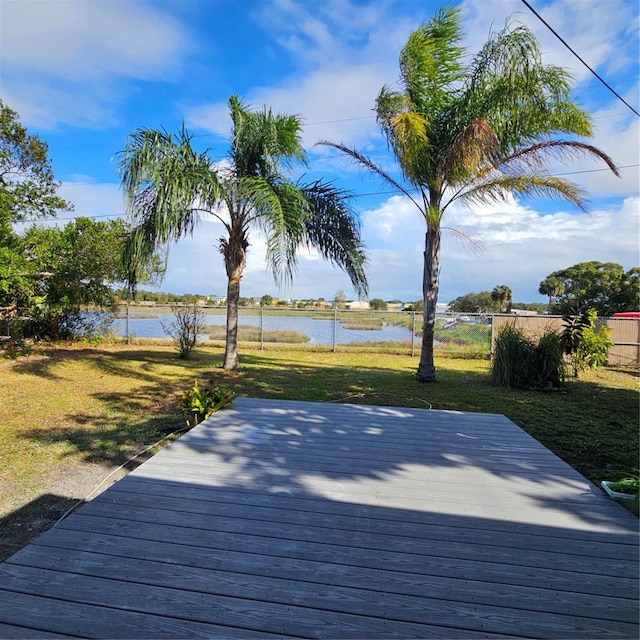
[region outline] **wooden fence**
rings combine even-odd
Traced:
[[[634,318],[605,318],[598,320],[611,328],[612,332],[611,338],[615,346],[609,351],[607,366],[615,366],[636,367],[640,366],[640,319]],[[548,329],[561,331],[563,327],[563,321],[561,316],[519,316],[499,314],[494,314],[492,328],[492,352],[493,354],[495,340],[501,328],[508,324],[512,325],[524,331],[526,335],[533,338],[541,336]]]

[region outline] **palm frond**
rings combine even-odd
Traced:
[[[452,227],[442,226],[441,229],[452,233],[454,244],[464,250],[469,249],[475,256],[479,257],[484,252],[485,248],[484,244],[479,240],[470,235],[461,229],[456,227]]]
[[[484,118],[474,118],[455,138],[452,143],[445,151],[439,167],[439,174],[447,176],[448,183],[455,184],[477,174],[480,169],[488,163],[493,165],[499,157],[499,140],[489,123]]]
[[[416,201],[407,188],[399,182],[394,179],[387,173],[364,154],[356,150],[339,143],[335,143],[323,140],[318,142],[315,146],[328,146],[337,149],[351,158],[351,159],[374,175],[382,179],[383,182],[396,189],[407,197],[420,209],[420,204]]]
[[[301,142],[301,125],[299,116],[284,114],[274,114],[272,110],[265,107],[259,111],[253,111],[236,96],[232,96],[229,100],[233,126],[230,154],[232,163],[239,177],[260,176],[265,177],[276,176],[291,168],[294,163],[306,165],[307,161],[305,152]]]
[[[454,199],[466,204],[473,203],[486,203],[507,202],[509,194],[514,194],[526,197],[542,198],[568,201],[584,211],[586,206],[585,201],[585,192],[576,185],[570,182],[554,176],[534,174],[507,175],[501,174],[496,177],[492,177],[473,183],[450,200],[449,205]]]
[[[199,220],[199,209],[207,209],[215,207],[220,198],[221,186],[206,154],[196,152],[191,145],[192,136],[183,128],[174,136],[164,131],[139,129],[130,136],[126,148],[119,156],[119,169],[126,206],[133,228],[126,254],[126,261],[133,267],[136,261],[147,259],[158,249],[166,249],[168,245],[193,232]]]
[[[546,140],[518,150],[510,155],[503,158],[493,165],[492,169],[498,169],[502,171],[512,171],[519,172],[525,169],[539,170],[547,167],[551,158],[567,163],[577,158],[592,157],[603,161],[614,174],[619,177],[619,171],[616,165],[608,155],[593,145],[579,141],[571,140]]]
[[[298,183],[297,187],[304,195],[309,205],[309,215],[304,218],[307,242],[318,250],[324,258],[343,269],[347,273],[358,296],[365,299],[368,295],[368,283],[365,271],[366,259],[361,237],[359,220],[349,205],[351,195],[327,182],[315,181],[307,184]]]
[[[570,100],[570,76],[564,68],[543,64],[540,47],[533,33],[524,24],[514,28],[508,21],[501,31],[492,33],[488,41],[471,62],[458,108],[472,117],[483,117],[488,120],[500,140],[502,150],[505,155],[544,136],[551,136],[557,133],[569,133],[582,136],[590,136],[592,132],[591,122],[587,114]]]
[[[460,62],[464,55],[464,50],[460,45],[462,38],[460,10],[445,6],[430,20],[421,24],[409,37],[400,54],[400,79],[407,95],[420,113],[440,111],[449,101],[458,81],[462,78],[463,68]]]

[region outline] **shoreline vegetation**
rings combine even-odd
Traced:
[[[238,325],[238,340],[241,342],[260,342],[262,338],[263,342],[274,343],[303,344],[310,341],[310,337],[301,332],[290,330],[263,330],[262,333],[260,327],[244,325]],[[209,340],[216,341],[224,341],[226,336],[226,327],[222,325],[207,325],[202,332],[204,334],[209,334]]]

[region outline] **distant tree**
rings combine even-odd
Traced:
[[[369,301],[369,305],[372,310],[387,310],[388,306],[387,302],[379,298],[375,298]]]
[[[589,308],[594,309],[599,316],[610,316],[617,312],[638,310],[640,303],[640,294],[638,289],[640,269],[635,267],[626,272],[620,264],[591,261],[576,264],[568,268],[552,272],[547,279],[559,280],[565,289],[557,296],[553,311],[563,315],[576,314]]]
[[[499,303],[499,312],[502,312],[505,307],[505,313],[511,313],[512,307],[512,291],[508,286],[504,285],[497,285],[490,294],[493,300]]]
[[[570,159],[582,155],[601,160],[617,175],[618,171],[611,159],[599,149],[576,139],[593,135],[590,118],[570,97],[570,75],[563,69],[543,62],[539,45],[533,33],[524,25],[507,23],[501,31],[491,33],[488,40],[477,54],[470,56],[462,47],[461,10],[447,7],[441,10],[429,21],[422,24],[411,34],[400,54],[400,79],[397,85],[383,87],[376,100],[377,120],[402,171],[404,181],[400,182],[360,152],[340,144],[323,142],[340,150],[400,192],[414,204],[426,226],[422,291],[425,303],[421,355],[416,375],[417,381],[435,382],[434,338],[440,271],[441,235],[445,213],[455,201],[462,205],[503,201],[511,195],[560,198],[584,209],[584,195],[576,185],[550,173],[549,166],[559,159]]]
[[[261,297],[260,302],[260,306],[264,307],[265,306],[271,306],[274,302],[274,300],[272,296],[268,294],[266,294]]]
[[[240,297],[239,300],[239,306],[242,307],[249,307],[254,305],[254,301],[253,298],[247,297]]]
[[[483,291],[478,293],[470,293],[460,296],[449,303],[449,307],[452,312],[459,313],[488,313],[499,312],[500,308],[500,303],[493,298],[491,292],[487,291]]]
[[[246,264],[250,228],[259,228],[266,236],[267,262],[277,282],[291,280],[295,271],[298,247],[310,245],[316,247],[322,256],[345,270],[359,295],[365,295],[367,288],[359,223],[350,205],[349,195],[327,183],[318,180],[307,184],[293,181],[290,175],[293,164],[306,165],[306,155],[301,143],[301,122],[297,116],[273,113],[270,109],[252,110],[235,95],[229,99],[232,131],[227,163],[215,162],[206,152],[198,153],[192,146],[193,137],[183,128],[175,136],[164,131],[140,129],[130,136],[119,165],[124,193],[134,226],[125,255],[135,282],[135,264],[144,261],[160,247],[166,247],[192,232],[203,214],[213,217],[224,226],[225,234],[219,242],[227,277],[227,318],[224,369],[235,369],[238,365],[238,307],[241,280]]]
[[[539,284],[539,294],[549,296],[548,311],[549,316],[552,312],[552,299],[563,294],[565,290],[565,285],[563,281],[556,277],[547,277]]]
[[[611,297],[612,307],[619,311],[640,311],[640,267],[634,267],[627,271],[624,275],[617,290]]]
[[[344,291],[342,290],[338,290],[340,291],[337,291],[334,297],[334,301],[337,307],[340,308],[344,308],[346,303],[346,295]]]
[[[422,312],[424,309],[424,302],[423,300],[420,300],[412,302],[405,306],[404,310],[406,311],[415,312]]]

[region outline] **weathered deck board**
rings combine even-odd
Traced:
[[[232,408],[213,416],[0,566],[0,637],[47,637],[46,633],[85,637],[190,637],[445,638],[504,637],[575,638],[638,638],[638,521],[503,416],[410,409],[239,399]]]

